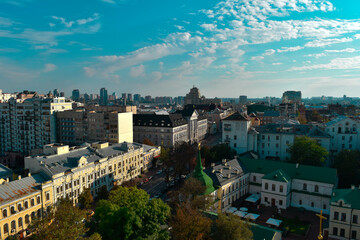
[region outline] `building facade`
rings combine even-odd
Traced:
[[[54,113],[72,109],[72,103],[64,100],[66,99],[61,97],[59,98],[33,98],[22,101],[15,99],[11,99],[8,101],[0,104],[0,152],[19,152],[27,154],[36,149],[40,149],[47,144],[57,142],[57,136],[56,117]]]
[[[189,93],[185,95],[184,103],[185,105],[192,104],[209,104],[213,103],[219,105],[221,104],[221,99],[217,98],[210,99],[203,96],[201,96],[199,89],[195,87],[191,88]]]

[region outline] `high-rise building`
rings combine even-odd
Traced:
[[[31,150],[40,149],[45,145],[56,142],[57,138],[56,131],[56,123],[55,112],[58,112],[72,109],[72,102],[65,102],[65,98],[33,98],[22,101],[11,99],[8,102],[0,103],[0,152],[20,152],[25,154],[29,154]]]
[[[89,101],[90,99],[90,95],[86,93],[84,95],[85,102]]]
[[[60,92],[60,96],[59,94],[60,97],[65,97],[65,93],[64,92]]]
[[[141,100],[141,95],[139,94],[134,94],[134,102],[138,102],[138,104]]]
[[[248,104],[247,103],[247,96],[243,95],[240,95],[239,100],[239,104],[244,105]]]
[[[128,95],[126,93],[122,93],[122,97],[121,97],[123,100],[126,99],[126,95]]]
[[[150,95],[146,95],[148,96],[145,96],[145,101],[150,102],[152,101],[152,97]]]
[[[221,104],[221,99],[217,98],[211,99],[205,98],[205,96],[201,96],[200,92],[198,88],[194,86],[195,87],[191,88],[189,93],[188,94],[187,93],[184,101],[185,103],[185,105],[190,104],[212,104],[210,103],[217,104]]]
[[[80,93],[79,89],[74,89],[72,92],[72,100],[75,101],[79,101],[80,97]]]
[[[54,97],[59,97],[60,95],[57,89],[54,89],[53,93]]]
[[[132,95],[133,94],[129,93],[127,95],[127,100],[130,102],[132,102],[133,98],[132,100]]]
[[[295,103],[299,105],[300,103],[301,105],[301,91],[287,91],[283,93],[282,102],[283,103],[291,103],[291,104]]]
[[[100,91],[100,105],[106,106],[108,102],[108,94],[106,89],[105,88],[101,88]]]

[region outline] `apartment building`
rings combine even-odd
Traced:
[[[0,153],[9,152],[20,152],[25,154],[29,154],[31,150],[40,149],[47,144],[56,142],[57,138],[56,123],[55,113],[67,110],[72,109],[72,103],[66,101],[64,97],[54,98],[38,98],[36,97],[23,100],[15,99],[14,98],[10,99],[6,102],[0,103]]]
[[[120,144],[116,144],[110,145],[106,142],[99,142],[84,147],[70,148],[66,145],[51,145],[43,147],[45,155],[25,158],[25,167],[32,173],[36,173],[41,172],[51,179],[53,183],[54,203],[64,197],[70,197],[76,205],[78,201],[78,196],[83,192],[85,188],[90,188],[93,195],[95,196],[103,185],[109,190],[115,185],[128,181],[138,176],[144,171],[146,171],[152,159],[160,154],[160,147],[152,147],[141,144],[124,142]]]
[[[360,150],[360,137],[359,133],[360,127],[360,122],[356,119],[344,116],[340,116],[325,124],[325,132],[331,136],[330,143],[330,153],[334,154],[334,155],[338,154],[341,150],[345,149],[350,150]]]
[[[245,171],[242,167],[238,159],[229,160],[223,159],[222,162],[217,163],[213,163],[210,168],[205,169],[204,172],[212,179],[214,188],[217,190],[211,194],[218,200],[215,204],[215,208],[223,212],[227,210],[232,204],[234,202],[249,193],[249,173]]]
[[[336,239],[353,239],[355,240],[360,238],[360,187],[351,186],[351,189],[336,189],[333,193],[331,199],[330,205],[329,228],[329,237]]]
[[[133,127],[132,120],[133,122],[132,112],[104,111],[106,112],[92,110],[88,111],[84,109],[79,109],[75,110],[67,111],[56,113],[57,120],[58,142],[75,146],[87,142],[106,141],[112,143],[129,142],[133,142]]]
[[[13,181],[9,182],[3,179],[0,179],[0,238],[1,240],[5,239],[11,235],[20,234],[20,236],[25,237],[26,235],[26,229],[32,220],[39,218],[48,211],[50,211],[53,201],[53,192],[52,183],[48,177],[41,173],[37,174]]]
[[[261,204],[268,206],[275,206],[281,209],[285,209],[290,206],[295,207],[302,207],[309,211],[320,212],[321,209],[326,214],[330,214],[330,200],[333,192],[337,185],[338,180],[336,169],[295,164],[278,161],[274,161],[246,158],[240,158],[241,165],[249,172],[249,192],[253,194],[261,194]]]

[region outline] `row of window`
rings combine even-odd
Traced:
[[[333,219],[335,220],[339,220],[345,222],[346,222],[346,218],[347,214],[345,213],[341,213],[341,214],[340,216],[339,212],[335,211],[334,214]],[[353,215],[352,219],[352,223],[358,224],[358,215]],[[338,217],[342,216],[341,217],[341,218]]]
[[[333,235],[336,236],[345,237],[345,230],[344,228],[340,228],[340,233],[337,227],[333,227]],[[357,231],[354,231],[354,229],[351,233],[351,239],[357,239]]]

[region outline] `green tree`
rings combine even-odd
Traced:
[[[289,160],[289,162],[296,163],[298,163],[306,165],[321,166],[324,162],[328,153],[325,148],[319,145],[317,141],[312,139],[308,137],[296,137],[293,145],[289,147],[290,154],[291,156]]]
[[[79,195],[78,199],[80,206],[83,209],[89,209],[91,206],[93,202],[93,197],[89,188],[87,188]]]
[[[91,240],[102,240],[102,238],[100,234],[98,233],[94,233],[86,239]]]
[[[43,218],[34,221],[30,224],[29,228],[31,232],[34,232],[30,239],[39,240],[47,239],[60,240],[66,239],[71,240],[75,240],[82,239],[82,235],[83,237],[87,231],[87,229],[83,220],[86,218],[86,212],[73,205],[71,201],[67,199],[63,199],[56,207],[54,213],[44,214]]]
[[[167,232],[160,226],[166,223],[166,221],[170,214],[170,207],[160,199],[155,199],[149,200],[149,195],[143,190],[132,187],[128,188],[120,186],[115,190],[111,191],[108,200],[100,200],[95,211],[95,221],[98,223],[97,230],[105,240],[108,239],[161,239],[169,239]]]
[[[335,158],[334,160],[333,167],[337,169],[339,178],[339,188],[348,188],[352,185],[356,185],[360,184],[360,171],[359,173],[360,165],[360,152],[356,150],[342,150]]]
[[[219,214],[217,219],[215,225],[213,236],[213,239],[232,240],[252,240],[253,234],[251,230],[250,229],[248,224],[240,220],[240,218],[232,214],[228,216],[227,216],[223,214]]]
[[[106,186],[101,186],[97,195],[97,199],[99,200],[104,199],[108,199],[109,193],[109,191],[108,191]]]
[[[194,209],[188,204],[181,204],[176,210],[175,214],[170,222],[171,230],[174,240],[198,240],[209,239],[211,228],[212,221],[208,218],[202,215],[198,210]]]

